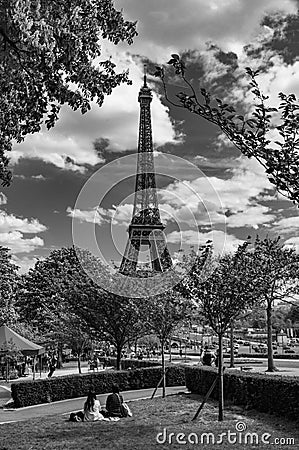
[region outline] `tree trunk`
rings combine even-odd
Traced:
[[[116,361],[116,368],[117,370],[121,370],[121,357],[122,347],[117,347],[116,352],[117,350]]]
[[[267,315],[267,336],[268,356],[268,367],[267,372],[272,372],[277,371],[277,369],[274,364],[273,356],[272,337],[272,307],[271,302],[268,302],[266,311]]]
[[[230,326],[230,368],[234,368],[235,367],[234,360],[234,325],[233,321],[231,321]]]
[[[164,340],[161,340],[161,347],[162,371],[163,378],[162,387],[162,397],[165,398],[166,394],[166,384],[165,367],[165,357],[164,350],[165,344]]]
[[[62,356],[63,344],[60,342],[59,341],[57,348],[57,369],[59,369],[63,368],[62,360]]]
[[[170,339],[169,346],[169,362],[172,362],[172,352],[171,341]]]
[[[223,387],[223,334],[219,334],[218,336],[219,340],[219,363],[218,368],[219,388],[219,404],[218,419],[219,421],[223,421],[224,398]]]
[[[81,354],[82,353],[78,352],[77,357],[78,369],[80,375],[82,373],[81,366]]]

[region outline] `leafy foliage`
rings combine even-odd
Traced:
[[[280,242],[280,238],[272,239],[267,237],[261,241],[258,236],[254,244],[254,248],[251,254],[252,262],[252,270],[255,274],[259,287],[259,295],[264,304],[266,310],[267,316],[268,348],[268,370],[271,371],[275,370],[273,358],[272,340],[273,310],[275,301],[286,300],[299,292],[299,260],[298,256],[293,248],[284,248]]]
[[[7,186],[12,176],[7,169],[8,159],[4,152],[11,150],[13,140],[20,143],[26,135],[40,130],[42,122],[45,121],[47,128],[53,127],[57,120],[61,105],[67,104],[74,110],[79,109],[83,114],[90,109],[90,101],[95,100],[100,107],[105,96],[110,94],[115,87],[124,82],[129,83],[127,71],[120,73],[115,72],[115,64],[110,60],[100,60],[101,54],[100,39],[106,39],[115,44],[124,41],[131,44],[136,32],[135,23],[124,20],[121,12],[115,9],[111,0],[74,0],[70,1],[52,0],[12,0],[0,2],[0,104],[0,177]]]
[[[98,330],[101,340],[109,342],[115,346],[117,355],[117,369],[120,369],[121,357],[122,351],[124,347],[145,334],[144,299],[124,297],[98,289],[98,295],[87,299],[87,303],[83,300],[79,314],[83,314],[83,316],[90,326]]]
[[[77,315],[73,304],[70,299],[76,296],[87,296],[89,291],[90,282],[88,277],[83,270],[77,258],[76,251],[74,247],[55,250],[44,260],[38,261],[33,269],[30,269],[29,273],[23,276],[20,285],[17,305],[21,320],[25,323],[29,324],[36,329],[38,334],[45,342],[56,345],[59,342],[72,343],[72,347],[78,347],[82,341],[87,341],[86,332],[88,328],[84,321],[80,320]]]
[[[230,326],[231,321],[236,319],[245,309],[253,305],[256,300],[257,294],[256,274],[252,270],[252,262],[248,252],[249,241],[247,241],[239,247],[235,254],[227,254],[218,258],[212,256],[212,246],[208,245],[202,250],[194,264],[192,269],[187,277],[183,280],[183,287],[186,293],[194,302],[197,306],[202,317],[206,319],[208,323],[217,335],[223,335]],[[207,260],[209,260],[211,274],[204,279],[202,273],[202,269]]]
[[[16,322],[17,318],[17,314],[15,308],[15,303],[17,291],[18,278],[19,278],[17,273],[18,269],[16,265],[12,263],[8,248],[0,247],[0,315],[0,326],[3,324],[12,325]]]
[[[225,103],[220,98],[214,98],[203,86],[198,93],[186,76],[186,67],[184,61],[175,53],[167,63],[172,66],[176,75],[184,82],[186,90],[175,94],[180,103],[176,103],[169,98],[166,87],[164,67],[156,67],[155,76],[159,77],[162,81],[166,99],[173,105],[186,109],[216,125],[235,146],[247,157],[253,157],[265,168],[269,181],[276,187],[277,191],[295,203],[299,204],[299,105],[297,97],[293,94],[287,95],[283,93],[279,93],[280,103],[278,109],[267,105],[268,97],[262,94],[257,81],[258,72],[247,67],[246,71],[250,81],[249,86],[256,100],[252,108],[252,112],[245,116],[238,114],[233,106]],[[279,134],[279,140],[270,140],[269,131]]]

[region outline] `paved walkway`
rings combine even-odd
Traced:
[[[15,409],[0,409],[0,425],[6,423],[23,421],[28,419],[42,417],[52,415],[66,415],[65,420],[67,420],[70,412],[82,410],[86,397],[79,398],[44,404]],[[154,389],[150,389],[127,391],[121,391],[125,401],[128,402],[141,399],[150,398]],[[166,395],[172,395],[181,392],[187,392],[185,386],[181,386],[177,387],[166,387]],[[100,401],[101,405],[105,405],[108,394],[99,394],[97,397]],[[162,389],[159,388],[155,396],[162,396]]]

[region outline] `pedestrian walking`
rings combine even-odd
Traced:
[[[48,374],[49,379],[51,376],[52,378],[52,376],[56,369],[57,365],[57,359],[55,355],[53,355],[50,362],[49,366],[50,370]]]

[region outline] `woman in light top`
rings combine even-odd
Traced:
[[[103,420],[104,418],[100,411],[101,409],[100,401],[96,399],[96,395],[94,391],[90,391],[88,394],[86,402],[84,404],[84,421],[92,421]]]

